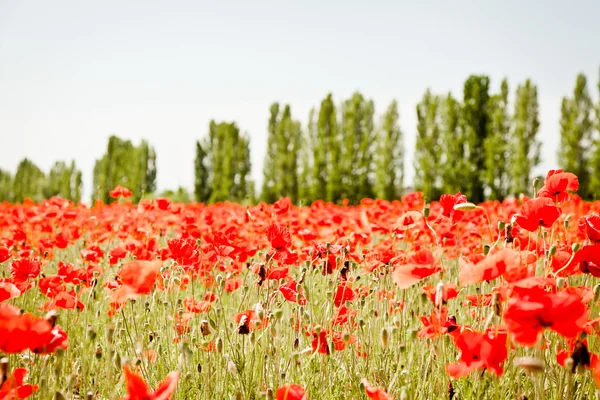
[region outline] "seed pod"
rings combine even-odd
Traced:
[[[389,331],[385,328],[383,328],[381,332],[381,342],[384,349],[388,347],[389,343]]]
[[[200,329],[203,336],[206,336],[210,334],[209,322],[206,320],[202,320],[200,323]]]

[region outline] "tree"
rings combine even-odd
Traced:
[[[12,175],[7,171],[0,169],[0,202],[13,202],[13,182]]]
[[[93,179],[94,183],[92,195],[92,200],[99,199],[106,203],[114,201],[108,193],[117,185],[122,185],[129,188],[133,193],[131,200],[137,203],[144,194],[150,194],[155,190],[156,168],[156,154],[154,150],[145,140],[138,147],[134,146],[130,140],[123,140],[113,135],[109,139],[106,152],[103,157],[96,161],[94,168]]]
[[[247,199],[253,200],[253,184],[248,178],[251,167],[250,158],[249,137],[245,134],[241,134],[235,122],[229,123],[225,122],[217,123],[213,120],[209,124],[209,133],[203,142],[197,141],[196,146],[195,173],[195,188],[194,193],[197,202],[241,201]]]
[[[352,97],[344,102],[342,106],[342,119],[340,137],[342,145],[339,164],[342,168],[340,172],[342,187],[342,198],[347,198],[352,204],[356,204],[363,198],[370,198],[374,196],[374,147],[376,136],[373,120],[374,112],[374,104],[372,100],[367,100],[357,91]],[[332,175],[330,180],[336,182],[336,176]],[[330,200],[334,201],[339,200],[332,195]]]
[[[484,186],[485,170],[484,143],[488,135],[489,125],[489,77],[478,75],[471,75],[464,84],[463,97],[462,117],[461,119],[463,131],[467,139],[468,174],[468,178],[465,184],[465,193],[470,201],[477,203],[484,201]]]
[[[523,85],[519,85],[516,93],[513,134],[509,144],[509,174],[511,185],[510,189],[511,193],[517,196],[522,193],[527,194],[532,194],[530,190],[532,186],[532,172],[535,166],[539,165],[540,159],[541,143],[536,138],[539,127],[537,88],[528,78]]]
[[[13,180],[13,202],[22,203],[27,198],[28,198],[34,201],[39,201],[43,200],[44,196],[43,194],[45,182],[45,175],[42,170],[31,161],[25,157],[19,164]]]
[[[196,141],[195,173],[195,179],[194,192],[195,200],[199,202],[208,202],[211,195],[211,190],[209,170],[207,163],[209,162],[207,152],[200,141]]]
[[[463,131],[460,126],[461,103],[449,93],[446,97],[440,100],[439,111],[440,129],[440,136],[439,165],[444,165],[441,169],[441,192],[446,193],[455,193],[463,189],[467,176],[467,171],[468,161],[465,157],[466,153],[466,138]]]
[[[439,172],[440,168],[441,155],[440,142],[440,131],[438,123],[439,107],[439,98],[431,93],[428,89],[420,103],[416,106],[417,118],[417,135],[414,159],[415,175],[414,181],[415,189],[422,192],[427,202],[436,199],[440,196],[441,177]]]
[[[269,131],[266,156],[263,170],[264,178],[262,194],[263,200],[267,202],[273,202],[281,197],[286,196],[291,198],[294,203],[298,198],[298,155],[302,137],[300,122],[292,120],[291,109],[288,104],[281,111],[278,103],[274,103],[271,107],[271,113],[269,121]]]
[[[376,160],[376,193],[377,197],[388,200],[399,199],[402,193],[404,174],[404,151],[402,134],[398,122],[399,118],[398,105],[394,99],[388,108],[382,118],[382,125],[378,133]]]
[[[508,175],[508,144],[510,128],[510,119],[508,109],[508,94],[509,92],[507,80],[505,78],[501,84],[501,88],[499,93],[491,97],[489,104],[489,131],[483,142],[484,146],[485,183],[489,192],[487,198],[495,200],[503,200],[508,193],[509,178]]]
[[[583,199],[590,199],[590,171],[589,167],[590,159],[590,150],[592,143],[592,139],[593,123],[591,117],[592,107],[592,102],[587,87],[587,80],[584,74],[579,74],[576,81],[576,85],[573,93],[573,97],[566,97],[562,99],[560,126],[561,126],[561,133],[560,146],[558,152],[558,159],[560,167],[564,170],[573,173],[579,177],[579,188],[578,193]]]
[[[600,199],[600,96],[599,98],[599,102],[596,107],[596,133],[593,139],[592,153],[590,165],[590,194],[591,198],[596,199]],[[600,75],[599,73],[598,90],[599,95],[600,93]]]
[[[47,181],[44,187],[44,196],[47,198],[58,196],[70,200],[77,203],[81,200],[82,182],[82,175],[81,171],[77,169],[74,161],[69,165],[62,161],[57,161],[51,169],[47,177]]]
[[[299,150],[300,167],[298,175],[298,202],[304,204],[310,204],[314,199],[312,196],[313,192],[312,171],[312,166],[314,161],[312,157],[312,144],[316,137],[315,112],[314,108],[311,108],[309,115],[309,120],[307,125],[307,129],[302,135]]]

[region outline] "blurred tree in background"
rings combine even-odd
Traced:
[[[591,149],[593,142],[593,124],[592,115],[593,105],[587,87],[587,78],[582,74],[578,74],[572,97],[564,97],[562,101],[560,125],[561,133],[560,145],[558,151],[558,163],[563,170],[571,172],[579,177],[579,187],[578,194],[585,199],[590,197],[591,192],[595,189],[590,186],[590,179],[593,173],[600,173],[598,170],[592,172],[590,163]]]
[[[513,195],[517,196],[522,193],[530,195],[534,195],[532,191],[533,168],[537,166],[540,162],[541,143],[536,138],[540,126],[539,119],[537,88],[528,78],[525,83],[517,87],[514,110],[515,109],[513,120],[512,136],[509,141],[509,163],[508,168],[510,189],[509,190]]]
[[[484,75],[470,75],[464,83],[462,101],[449,93],[441,97],[427,90],[416,108],[417,122],[413,164],[415,171],[413,185],[429,201],[438,199],[441,194],[463,192],[470,201],[501,200],[508,196],[532,195],[532,179],[541,160],[541,143],[537,136],[540,126],[537,86],[529,79],[517,86],[513,103],[509,100],[509,82],[504,78],[497,93],[492,93],[490,78]],[[305,131],[293,116],[289,105],[271,104],[267,127],[267,149],[262,173],[264,178],[260,198],[271,203],[286,195],[295,203],[309,204],[317,200],[341,203],[358,204],[362,198],[399,199],[403,192],[405,152],[397,102],[393,101],[376,120],[374,102],[357,92],[336,106],[331,92],[310,112]],[[241,133],[236,123],[210,121],[208,136],[196,142],[194,197],[197,202],[238,201],[255,202],[254,183],[251,179],[250,136]],[[572,95],[562,98],[558,163],[560,168],[578,175],[580,184],[579,194],[583,199],[600,198],[600,101],[595,105],[589,92],[585,75],[579,73]],[[104,155],[96,161],[93,173],[92,200],[113,201],[108,192],[117,185],[127,186],[133,193],[132,201],[137,202],[143,197],[154,198],[156,190],[156,151],[146,140],[135,146],[131,141],[110,136]],[[29,159],[23,159],[14,174],[0,169],[0,201],[21,202],[26,198],[37,200],[58,196],[78,202],[81,198],[82,175],[74,163],[56,162],[47,175]],[[184,188],[163,191],[162,196],[188,202],[191,196]]]
[[[196,142],[195,179],[195,187],[194,192],[196,200],[200,202],[239,201],[248,199],[252,200],[254,196],[253,183],[249,178],[251,168],[250,157],[249,137],[245,134],[241,134],[235,122],[228,123],[224,122],[218,123],[211,121],[209,125],[209,133],[203,142]]]
[[[156,154],[153,148],[144,140],[136,148],[130,140],[124,140],[113,135],[109,139],[106,151],[102,158],[96,161],[93,172],[93,184],[92,201],[99,199],[106,203],[114,201],[108,193],[118,184],[129,188],[133,193],[131,200],[136,203],[146,194],[152,194],[156,188]]]

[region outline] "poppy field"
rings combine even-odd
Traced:
[[[0,399],[290,399],[598,399],[600,382],[600,284],[600,202],[584,202],[577,195],[577,176],[560,170],[550,171],[534,196],[473,204],[461,193],[445,195],[427,204],[421,193],[411,193],[395,201],[363,199],[358,206],[338,205],[321,201],[300,208],[284,198],[272,204],[246,206],[228,202],[209,205],[176,203],[164,198],[130,203],[131,190],[119,186],[110,192],[115,201],[109,205],[99,202],[90,207],[54,197],[40,203],[0,204]]]

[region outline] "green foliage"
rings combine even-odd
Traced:
[[[540,160],[541,143],[536,138],[539,127],[537,91],[537,88],[528,78],[524,84],[518,86],[516,94],[513,134],[509,144],[510,148],[509,179],[511,185],[510,192],[516,196],[522,193],[532,195],[530,189],[532,186],[532,169],[539,164]]]
[[[460,102],[449,93],[446,97],[440,100],[441,103],[439,113],[441,143],[440,150],[440,165],[444,165],[440,172],[442,177],[441,190],[444,193],[456,193],[462,189],[467,178],[467,167],[468,161],[465,157],[466,145],[466,138],[463,131],[460,126],[460,120],[461,106]]]
[[[82,182],[82,175],[81,171],[77,169],[74,161],[69,165],[62,161],[57,161],[48,174],[46,183],[43,191],[45,199],[56,196],[71,200],[77,203],[81,200]]]
[[[282,197],[286,196],[291,198],[293,202],[297,202],[299,189],[298,184],[298,161],[302,139],[300,123],[292,118],[290,106],[286,105],[281,111],[278,102],[271,105],[269,124],[269,132],[267,146],[267,152],[263,171],[264,177],[262,197],[265,202],[273,202]]]
[[[251,167],[250,158],[249,137],[245,134],[241,134],[239,129],[234,122],[230,123],[211,121],[209,125],[209,133],[203,143],[196,142],[195,177],[195,188],[194,192],[196,200],[200,202],[239,201],[253,198],[253,183],[248,180]]]
[[[301,135],[301,139],[299,151],[300,167],[298,175],[298,202],[304,204],[309,204],[313,201],[312,194],[312,172],[311,168],[313,159],[312,158],[312,150],[311,145],[312,141],[315,137],[315,111],[313,107],[309,114],[309,120],[306,131]]]
[[[0,169],[0,202],[13,202],[13,179],[11,174],[7,171]]]
[[[592,191],[598,190],[597,187],[590,188],[590,179],[591,175],[590,166],[590,149],[592,144],[593,122],[591,116],[593,105],[587,87],[587,79],[583,74],[579,74],[577,78],[576,85],[572,97],[566,97],[562,99],[560,126],[561,126],[561,133],[560,146],[558,152],[558,159],[560,167],[564,170],[573,173],[579,177],[579,187],[578,194],[585,199],[589,199]]]
[[[402,191],[404,176],[404,151],[402,133],[398,122],[399,118],[398,105],[395,99],[388,108],[382,118],[382,125],[378,132],[376,159],[376,197],[388,200],[399,199]]]
[[[340,172],[342,188],[342,198],[347,198],[351,204],[355,204],[364,198],[370,198],[374,196],[374,174],[375,170],[374,159],[374,147],[376,136],[373,120],[374,112],[374,104],[372,100],[367,100],[357,91],[352,97],[344,102],[342,106],[342,119],[340,136],[341,142],[341,150],[339,166],[341,166]],[[336,182],[337,175],[331,175],[332,182]],[[335,197],[331,196],[331,200],[336,201]]]
[[[18,203],[22,203],[27,198],[36,201],[41,201],[44,197],[45,175],[43,171],[29,159],[25,158],[18,165],[13,182],[13,196],[12,200]]]
[[[508,175],[508,144],[510,129],[510,119],[508,111],[508,83],[506,79],[502,81],[500,93],[491,97],[489,104],[489,132],[483,143],[484,147],[485,181],[486,186],[489,193],[488,198],[494,200],[501,200],[505,198],[508,193],[509,178]]]
[[[416,147],[414,157],[415,176],[414,181],[415,189],[419,191],[423,192],[425,198],[430,201],[439,197],[441,193],[440,164],[441,159],[440,132],[438,120],[440,99],[431,93],[428,88],[423,98],[416,108],[418,124],[417,125],[417,132]]]
[[[484,200],[485,159],[484,144],[489,132],[489,104],[490,100],[489,91],[489,77],[478,75],[471,75],[464,84],[463,97],[463,103],[461,117],[461,127],[467,140],[467,148],[468,166],[467,170],[468,176],[465,193],[470,201],[477,203]]]
[[[177,190],[166,190],[160,193],[159,197],[168,198],[175,202],[184,203],[188,203],[192,200],[190,194],[184,187],[178,187]]]
[[[109,139],[106,151],[102,158],[96,161],[93,173],[93,186],[92,201],[99,199],[106,203],[114,201],[108,193],[118,184],[129,188],[133,193],[131,200],[137,203],[144,194],[152,193],[156,188],[155,182],[156,178],[156,154],[154,150],[145,140],[138,147],[134,146],[130,140],[123,140],[113,135]]]
[[[341,140],[338,127],[337,112],[332,98],[332,94],[328,94],[325,99],[321,102],[317,123],[316,140],[313,140],[313,152],[314,156],[313,177],[313,200],[320,199],[325,199],[328,201],[338,201],[341,197]]]
[[[599,101],[595,108],[596,108],[596,131],[595,136],[592,140],[593,143],[590,164],[591,175],[590,180],[590,196],[596,199],[600,198],[600,96],[599,97]],[[598,90],[598,94],[600,95],[600,75],[599,73]]]

